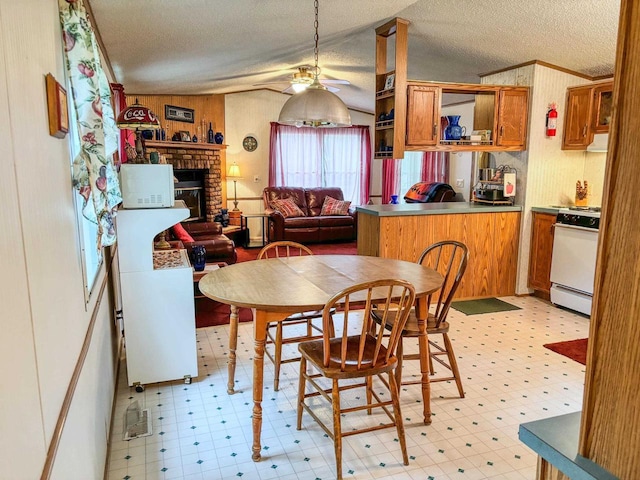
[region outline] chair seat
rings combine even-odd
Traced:
[[[417,337],[419,334],[418,320],[415,313],[415,309],[412,309],[402,332],[402,337]],[[437,327],[437,318],[430,313],[427,322],[427,334],[446,333],[449,331],[449,323],[446,321],[441,321]],[[394,317],[390,316],[385,323],[385,327],[389,330],[391,329],[395,320]],[[381,317],[379,313],[374,310],[373,315],[375,320],[379,321]]]
[[[403,336],[408,337],[418,336],[419,332],[418,324],[418,320],[415,314],[415,310],[412,309],[402,334]],[[434,316],[430,314],[427,320],[427,334],[446,333],[449,331],[449,324],[447,321],[443,321],[436,327],[437,320]]]
[[[393,355],[385,365],[384,358],[387,352],[386,348],[381,345],[379,351],[377,364],[382,367],[372,367],[376,341],[375,338],[367,336],[365,342],[363,358],[359,367],[357,362],[357,358],[361,335],[347,337],[347,351],[344,370],[341,370],[341,357],[342,337],[330,339],[330,360],[328,366],[324,367],[323,340],[310,341],[299,344],[298,349],[302,355],[327,377],[342,379],[374,375],[390,371],[396,366],[397,360]]]

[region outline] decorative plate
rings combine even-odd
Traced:
[[[258,143],[255,137],[250,135],[247,135],[243,140],[242,144],[244,149],[247,151],[251,152],[255,151],[258,145]]]

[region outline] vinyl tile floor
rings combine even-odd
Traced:
[[[589,318],[553,306],[534,297],[501,297],[505,301],[523,308],[519,310],[468,316],[453,309],[449,312],[450,333],[460,369],[466,396],[458,399],[455,383],[432,383],[433,424],[423,425],[420,386],[401,387],[401,404],[409,455],[409,466],[404,466],[395,429],[388,429],[343,439],[343,473],[345,479],[478,480],[522,480],[535,478],[537,455],[518,440],[518,424],[544,418],[579,411],[582,405],[585,366],[542,347],[546,343],[588,337]],[[229,325],[197,329],[199,376],[189,385],[179,381],[148,385],[142,394],[127,385],[125,361],[121,364],[108,459],[107,480],[205,480],[237,478],[263,480],[327,480],[335,478],[333,443],[309,415],[303,414],[303,430],[296,430],[297,362],[283,365],[279,391],[273,391],[273,364],[265,358],[261,462],[251,461],[252,370],[253,340],[251,323],[241,323],[239,327],[235,395],[226,394]],[[153,426],[151,435],[124,441],[124,420],[127,408],[134,401],[148,411]],[[419,375],[418,362],[405,362],[404,376]],[[405,342],[405,353],[417,347]],[[349,400],[354,401],[361,392],[355,391]]]

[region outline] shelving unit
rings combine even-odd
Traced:
[[[376,117],[374,148],[374,157],[379,159],[392,158],[403,158],[405,146],[407,100],[406,92],[407,76],[408,26],[410,22],[400,18],[395,18],[376,29],[376,94],[375,113]],[[395,40],[395,51],[393,55],[393,65],[389,65],[389,37]],[[385,89],[387,79],[390,75],[394,75],[393,87]],[[384,118],[389,115],[393,110],[392,118]]]
[[[428,82],[407,80],[408,20],[396,18],[376,29],[376,78],[374,159],[402,159],[405,151],[525,151],[528,120],[528,102],[529,88],[511,85],[494,85]],[[473,130],[490,130],[492,141],[480,142],[444,140],[444,133],[440,125],[442,95],[475,96]],[[394,40],[393,65],[389,61],[390,39]],[[394,75],[393,88],[388,88],[387,79]],[[392,118],[387,118],[392,110]]]
[[[139,391],[143,390],[145,384],[180,379],[188,383],[198,375],[193,294],[193,273],[185,249],[153,251],[154,236],[189,216],[189,210],[182,201],[177,201],[175,206],[170,208],[120,209],[116,221],[118,236],[118,261],[122,295],[125,344],[128,382]]]

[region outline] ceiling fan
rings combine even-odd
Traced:
[[[255,86],[275,85],[289,83],[287,87],[282,90],[282,93],[296,93],[302,91],[312,84],[315,77],[315,70],[317,69],[318,77],[320,74],[320,67],[314,67],[307,65],[296,67],[296,71],[292,74],[286,75],[286,77],[281,80],[277,80],[270,82],[255,84]],[[338,87],[330,86],[337,84],[348,85],[351,83],[347,80],[339,79],[319,79],[320,83],[326,87],[329,91],[334,92],[340,91]]]

